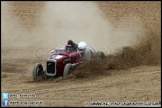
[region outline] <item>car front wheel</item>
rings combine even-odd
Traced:
[[[69,64],[66,64],[64,68],[63,77],[67,77],[70,73],[70,70],[73,70],[74,68],[72,64],[71,63],[67,63]]]
[[[39,77],[43,77],[44,75],[43,68],[41,64],[37,63],[34,65],[34,66],[32,74],[33,80],[34,81],[36,81]]]

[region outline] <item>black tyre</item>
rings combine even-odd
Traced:
[[[70,70],[73,70],[74,68],[72,64],[71,63],[67,63],[69,64],[66,64],[64,68],[63,77],[67,77],[70,73]]]
[[[100,51],[96,53],[96,59],[97,61],[101,61],[106,57],[104,53],[101,51]]]
[[[35,81],[39,78],[43,78],[44,76],[43,68],[41,64],[37,63],[34,65],[34,66],[32,74],[33,78],[33,81]]]

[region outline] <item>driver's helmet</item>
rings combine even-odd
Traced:
[[[77,51],[81,53],[83,53],[87,46],[87,44],[86,43],[82,41],[82,43],[81,41],[78,45],[78,47]]]
[[[66,50],[68,51],[72,51],[72,46],[68,44],[67,46],[66,44]]]

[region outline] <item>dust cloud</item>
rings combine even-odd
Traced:
[[[103,46],[103,44],[107,45],[105,44],[107,43],[103,43],[103,41],[105,37],[111,30],[111,26],[109,22],[102,18],[100,9],[99,9],[95,3],[91,2],[47,2],[46,7],[43,13],[44,13],[42,17],[42,27],[41,29],[46,31],[42,36],[45,40],[48,39],[48,44],[45,44],[46,47],[52,46],[54,47],[60,45],[65,45],[68,39],[70,39],[74,40],[74,42],[78,43],[81,41],[86,41],[88,45],[98,49]]]
[[[102,50],[107,54],[115,53],[116,49],[136,44],[137,40],[140,36],[144,36],[143,24],[139,18],[133,15],[128,15],[123,18],[117,23],[117,27],[113,26],[110,21],[106,20],[102,15],[103,13],[99,8],[95,2],[47,2],[44,10],[42,16],[41,23],[42,21],[40,28],[42,29],[39,31],[44,31],[39,35],[43,41],[46,40],[49,42],[47,43],[42,42],[43,46],[49,48],[49,47],[53,48],[59,45],[65,45],[68,39],[71,39],[78,43],[81,41],[85,41],[90,46],[94,48],[98,51],[98,50]]]
[[[133,15],[129,15],[122,18],[117,24],[117,26],[114,26],[107,20],[102,16],[103,13],[98,6],[96,2],[54,2],[2,2],[2,50],[9,48],[10,49],[16,48],[14,49],[21,50],[25,49],[29,51],[24,54],[31,53],[32,49],[36,54],[36,51],[41,52],[45,52],[41,55],[47,56],[48,52],[57,46],[61,45],[65,45],[68,39],[73,39],[77,44],[80,41],[85,41],[88,45],[93,47],[97,50],[102,50],[107,54],[111,54],[119,48],[126,46],[134,45],[137,41],[137,37],[143,36],[144,33],[142,21],[137,17]]]

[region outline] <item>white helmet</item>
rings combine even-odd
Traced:
[[[87,44],[86,43],[82,41],[82,43],[81,41],[78,45],[78,49],[77,49],[80,53],[84,52],[84,51],[87,46]]]

